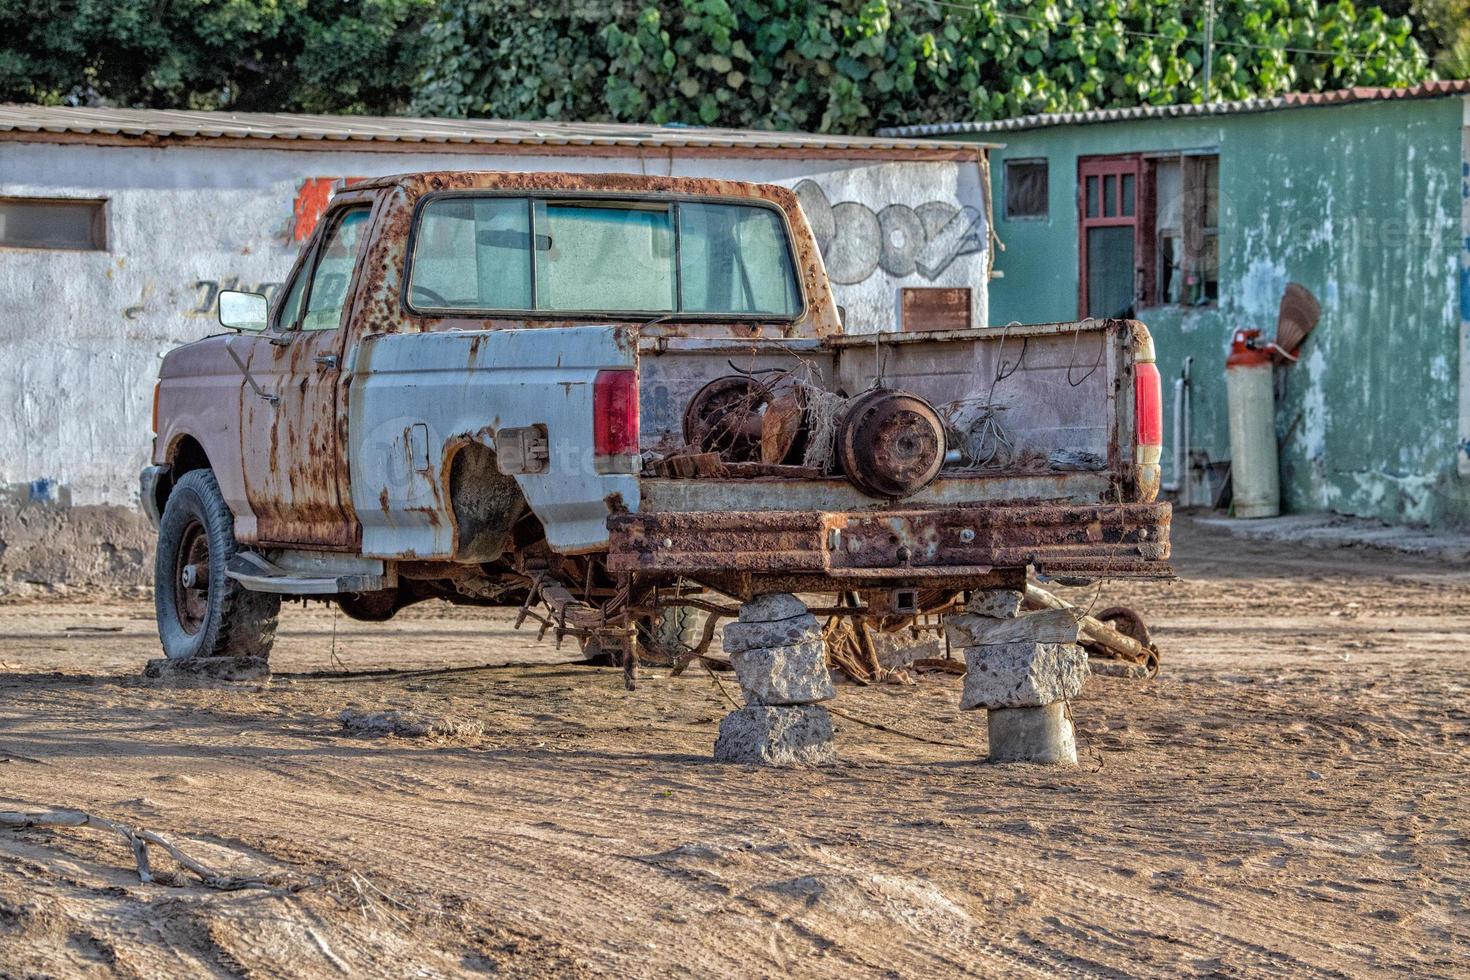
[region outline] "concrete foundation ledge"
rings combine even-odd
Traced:
[[[751,706],[732,712],[722,720],[714,750],[714,760],[722,762],[784,766],[829,764],[837,761],[830,715],[824,708],[812,705],[794,706]]]

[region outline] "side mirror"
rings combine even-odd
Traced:
[[[251,332],[260,332],[265,330],[268,325],[268,302],[266,296],[256,293],[228,290],[219,293],[218,320],[224,327],[235,330]]]

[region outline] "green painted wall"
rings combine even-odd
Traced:
[[[1220,155],[1220,303],[1212,309],[1154,308],[1139,312],[1156,339],[1167,405],[1184,358],[1193,356],[1193,446],[1218,461],[1229,457],[1223,364],[1234,328],[1254,326],[1273,336],[1279,299],[1287,281],[1301,282],[1322,301],[1322,321],[1304,347],[1301,363],[1287,370],[1285,397],[1278,403],[1278,433],[1290,432],[1282,447],[1283,505],[1288,512],[1335,511],[1396,521],[1470,524],[1470,498],[1456,473],[1460,299],[1462,102],[1456,97],[1185,119],[1167,119],[1057,127],[973,137],[1007,143],[992,156],[996,227],[1005,248],[995,262],[1004,277],[991,282],[991,322],[1068,320],[1077,317],[1076,169],[1078,156],[1217,147]],[[1049,218],[1043,221],[1004,220],[1004,159],[1045,156],[1050,163]],[[1166,432],[1166,480],[1172,478],[1172,432]]]

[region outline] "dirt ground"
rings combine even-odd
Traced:
[[[918,741],[837,718],[841,765],[786,772],[712,763],[709,752],[727,705],[707,674],[645,671],[639,691],[625,694],[618,671],[556,664],[577,656],[511,630],[511,616],[420,606],[383,627],[354,623],[319,607],[286,609],[271,683],[193,689],[144,680],[139,670],[157,651],[150,603],[100,597],[0,604],[0,809],[73,807],[162,833],[212,865],[275,882],[270,889],[205,889],[156,852],[163,882],[141,885],[122,837],[89,829],[0,830],[0,976],[664,975],[747,975],[920,976],[962,972],[1262,975],[1470,974],[1470,718],[1465,705],[1470,571],[1382,553],[1246,543],[1181,520],[1176,526],[1177,582],[1105,586],[1101,603],[1129,602],[1149,616],[1166,659],[1155,682],[1096,677],[1075,707],[1085,765],[1076,770],[986,765],[983,714],[958,712],[959,679],[930,674],[916,687],[843,685],[837,708],[944,744]],[[344,709],[414,711],[471,733],[420,738],[348,734],[338,717]]]

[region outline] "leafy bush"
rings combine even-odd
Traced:
[[[912,122],[1006,117],[1031,113],[1201,101],[1203,5],[1193,0],[1051,0],[1003,4],[988,0],[685,0],[681,2],[566,4],[551,10],[521,0],[472,0],[438,12],[429,28],[431,54],[412,108],[428,114],[592,119],[848,132]],[[1388,18],[1375,7],[1282,0],[1219,0],[1212,95],[1222,100],[1360,85],[1403,85],[1431,76],[1407,18]]]
[[[400,109],[406,104],[426,50],[425,37],[415,27],[434,10],[431,0],[159,0],[0,0],[0,101],[147,107],[356,113]]]
[[[1201,100],[1203,3],[1196,0],[569,0],[545,4],[527,0],[171,0],[0,0],[0,100],[322,112],[411,112],[430,115],[569,119],[863,132],[887,125]],[[1213,96],[1224,99],[1360,85],[1402,85],[1431,77],[1407,17],[1389,18],[1377,7],[1292,0],[1218,0]]]

